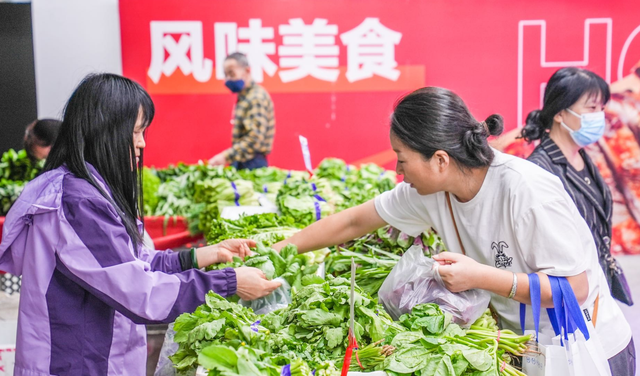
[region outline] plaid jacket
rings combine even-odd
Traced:
[[[227,159],[231,162],[244,162],[254,158],[256,154],[262,154],[266,155],[270,153],[272,148],[275,131],[275,123],[273,103],[269,95],[266,90],[257,84],[253,83],[238,95],[238,100],[235,106],[233,124],[232,147],[227,150]]]

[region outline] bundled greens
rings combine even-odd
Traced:
[[[206,231],[208,225],[218,218],[225,207],[232,206],[259,206],[258,197],[254,191],[252,182],[244,180],[239,180],[231,181],[221,178],[215,178],[197,182],[195,188],[194,201],[199,204],[200,212],[198,229],[202,232]]]
[[[298,225],[292,217],[280,216],[274,213],[267,213],[248,216],[243,216],[236,220],[219,218],[212,221],[209,228],[205,233],[206,238],[209,244],[216,244],[223,240],[235,238],[245,238],[271,245],[291,236],[295,233],[299,231]]]
[[[282,215],[293,217],[302,225],[308,225],[335,212],[335,206],[343,201],[342,196],[333,192],[328,181],[323,179],[315,179],[312,181],[299,180],[286,183],[280,190],[277,196],[277,204]]]
[[[337,276],[347,274],[350,270],[351,258],[354,258],[358,268],[356,272],[356,282],[369,294],[376,298],[378,292],[384,281],[405,251],[414,244],[422,246],[427,255],[437,254],[445,250],[444,244],[435,231],[430,230],[415,238],[408,235],[390,226],[386,226],[376,231],[342,245],[327,258],[327,272]]]
[[[206,208],[207,204],[203,202],[199,204],[195,201],[196,189],[196,185],[201,182],[213,179],[238,180],[239,176],[234,168],[218,166],[214,167],[201,162],[195,165],[186,165],[181,163],[176,166],[171,166],[166,169],[156,170],[155,173],[160,178],[161,183],[157,190],[158,203],[154,212],[147,213],[159,216],[181,216],[187,218],[190,223],[190,230],[195,233],[199,231],[207,222],[200,224],[201,214]],[[216,203],[210,210],[216,214],[220,206]]]
[[[182,163],[165,169],[143,170],[144,180],[145,214],[160,216],[179,216],[187,218],[191,233],[207,233],[214,220],[218,219],[223,208],[227,206],[255,206],[260,205],[258,194],[262,194],[279,209],[284,216],[293,217],[299,226],[307,225],[336,212],[366,202],[395,185],[395,173],[372,164],[364,165],[358,169],[338,159],[325,159],[316,170],[316,175],[310,178],[308,172],[287,170],[271,167],[237,171],[234,167],[209,166],[201,161],[193,166]]]
[[[398,350],[392,356],[385,360],[385,370],[397,373],[413,373],[417,375],[440,375],[445,376],[478,375],[487,376],[492,375],[519,376],[524,375],[509,364],[511,357],[519,355],[526,349],[524,345],[531,337],[511,335],[505,339],[504,332],[500,333],[488,310],[480,320],[489,325],[482,334],[471,335],[471,331],[466,331],[451,321],[451,315],[441,310],[435,303],[415,305],[410,315],[402,315],[399,320],[410,331],[397,336],[392,343]],[[502,342],[514,347],[506,351],[502,349]]]

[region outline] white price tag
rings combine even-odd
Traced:
[[[301,135],[300,134],[299,138],[303,156],[304,161],[306,169],[312,174],[313,174],[313,169],[312,167],[310,153],[307,138]]]

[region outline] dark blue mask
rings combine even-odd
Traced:
[[[225,85],[230,91],[234,93],[238,93],[244,89],[245,83],[243,79],[240,79],[236,80],[227,80],[225,81]]]

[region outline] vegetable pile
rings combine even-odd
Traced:
[[[277,208],[282,215],[293,218],[298,226],[305,226],[336,212],[365,202],[394,187],[396,182],[396,174],[373,164],[363,165],[360,169],[347,165],[342,159],[325,159],[320,165],[312,178],[307,171],[292,171],[271,167],[238,171],[232,167],[213,167],[201,162],[194,165],[179,164],[165,169],[144,169],[143,185],[145,214],[157,216],[179,216],[187,218],[191,232],[207,234],[214,220],[218,219],[223,208],[227,206],[260,206],[260,195]]]
[[[44,161],[40,161],[35,163],[29,159],[25,150],[16,151],[11,148],[0,157],[0,216],[5,216],[13,204],[17,199],[21,193],[26,183],[33,179],[41,172],[44,165]]]
[[[223,263],[211,266],[210,269],[223,269],[227,267],[236,268],[242,266],[254,267],[263,271],[267,279],[271,280],[279,277],[285,279],[290,286],[296,291],[306,284],[323,279],[315,275],[326,254],[321,252],[312,252],[299,254],[295,245],[288,245],[282,249],[280,253],[271,248],[265,246],[259,241],[253,255],[246,257],[244,261],[239,258],[235,257],[233,261],[229,263]]]
[[[317,375],[339,375],[348,341],[350,284],[346,279],[329,277],[326,281],[312,279],[293,295],[291,305],[266,315],[256,315],[249,309],[228,301],[211,292],[206,296],[206,303],[193,312],[181,315],[176,321],[174,328],[179,349],[171,358],[179,371],[185,371],[200,365],[209,370],[209,375],[280,375],[284,368],[296,375],[311,375],[314,369]],[[350,367],[352,371],[384,371],[389,375],[494,376],[522,376],[523,374],[511,365],[511,358],[525,352],[530,336],[519,336],[509,331],[500,331],[488,310],[468,331],[451,322],[451,315],[443,311],[435,304],[421,304],[395,322],[386,313],[367,293],[355,286],[355,333],[359,347],[354,353]]]

